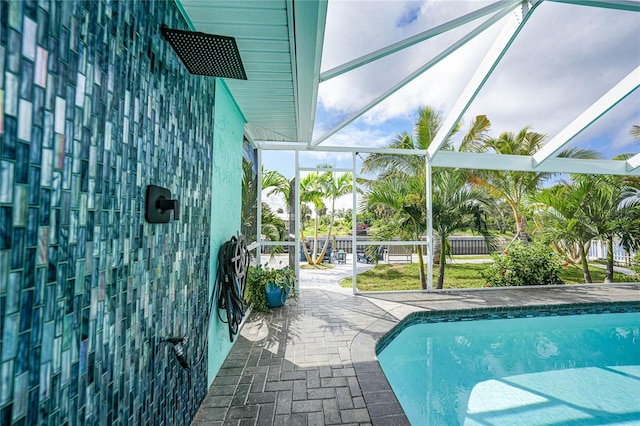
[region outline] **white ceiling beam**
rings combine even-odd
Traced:
[[[640,153],[632,157],[627,160],[626,159],[627,170],[630,172],[640,167]]]
[[[295,8],[292,0],[287,0],[288,17],[290,30],[293,34],[293,38],[290,33],[290,48],[292,60],[292,67],[296,107],[297,136],[299,140],[311,141],[312,137],[315,118],[321,62],[327,7],[327,1],[295,1]],[[313,27],[316,31],[308,31]]]
[[[521,0],[511,0],[509,1],[499,1],[467,14],[395,43],[388,46],[365,55],[323,72],[320,75],[320,82],[326,81],[367,64],[424,41],[471,22],[494,12],[508,8],[514,9]]]
[[[603,1],[599,0],[548,0],[548,1],[586,6],[596,7],[629,11],[640,12],[640,2],[636,1],[624,0],[607,0]]]
[[[366,105],[357,112],[339,124],[331,130],[313,142],[309,144],[309,148],[316,147],[337,132],[364,114],[383,101],[445,58],[501,19],[511,11],[507,8],[499,12],[480,25],[436,56],[428,62]]]
[[[287,151],[327,152],[340,153],[361,153],[365,154],[370,153],[407,155],[426,155],[426,150],[410,149],[376,148],[372,147],[338,146],[319,146],[309,150],[305,143],[297,142],[283,142],[261,141],[255,142],[264,150]]]
[[[537,167],[555,154],[565,145],[586,128],[625,98],[640,86],[640,66],[639,66],[588,108],[533,155],[534,167]]]
[[[439,151],[438,155],[432,159],[432,167],[439,167],[490,170],[520,171],[531,172],[560,173],[592,174],[615,175],[640,176],[640,169],[628,171],[628,161],[604,160],[588,160],[568,158],[551,158],[538,167],[533,167],[532,156],[478,153],[449,151]]]
[[[429,157],[433,158],[442,146],[486,82],[503,56],[525,24],[531,14],[535,8],[541,2],[537,2],[530,6],[528,2],[524,2],[522,6],[509,20],[489,50],[471,78],[468,84],[454,105],[434,139],[429,147],[428,152]]]

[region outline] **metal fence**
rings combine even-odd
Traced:
[[[489,254],[488,248],[482,236],[451,236],[449,240],[454,255],[484,255]],[[337,236],[331,238],[332,245],[332,249],[338,251],[342,250],[347,253],[353,253],[352,236]],[[371,238],[363,236],[358,236],[358,245],[361,249]],[[438,240],[434,240],[434,252],[439,252],[440,245]],[[327,236],[319,237],[320,245],[324,244]],[[306,240],[308,245],[312,243],[313,237],[307,237]]]

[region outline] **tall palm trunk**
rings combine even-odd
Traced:
[[[427,282],[424,265],[422,246],[417,244],[417,251],[419,270],[419,276],[422,290],[427,290]],[[420,235],[421,233],[419,228],[416,223],[415,228],[415,235],[414,237],[416,241],[420,241]]]
[[[317,260],[317,264],[321,263],[327,250],[332,233],[332,229],[334,224],[335,214],[335,198],[332,202],[332,212],[329,225],[326,239],[323,247],[319,255]]]
[[[613,236],[609,236],[607,240],[607,257],[606,270],[606,274],[604,282],[607,283],[614,283],[614,267],[613,244]]]
[[[583,276],[585,280],[585,283],[591,283],[593,282],[590,274],[588,265],[587,256],[584,245],[580,243],[578,243],[581,264],[582,268]]]
[[[523,243],[528,244],[529,242],[529,236],[526,229],[526,219],[524,215],[516,215],[515,218],[516,228],[516,232],[518,237]]]
[[[437,285],[436,288],[441,290],[443,287],[445,273],[446,257],[446,242],[447,237],[443,235],[442,237],[441,235],[440,257]]]
[[[317,263],[318,244],[319,234],[319,218],[317,212],[316,214],[315,222],[314,237],[314,241],[312,257],[313,261],[313,265]]]

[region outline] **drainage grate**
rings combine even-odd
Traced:
[[[247,78],[235,39],[232,37],[180,30],[162,27],[161,30],[164,37],[168,41],[191,74],[248,80]]]

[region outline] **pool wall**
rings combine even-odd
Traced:
[[[515,307],[498,307],[478,309],[447,310],[435,311],[421,311],[411,313],[401,321],[379,340],[376,345],[376,355],[380,353],[392,340],[406,328],[412,325],[428,323],[469,321],[521,318],[580,315],[595,314],[640,312],[640,302],[633,301],[629,302],[585,303],[558,305],[523,306]]]

